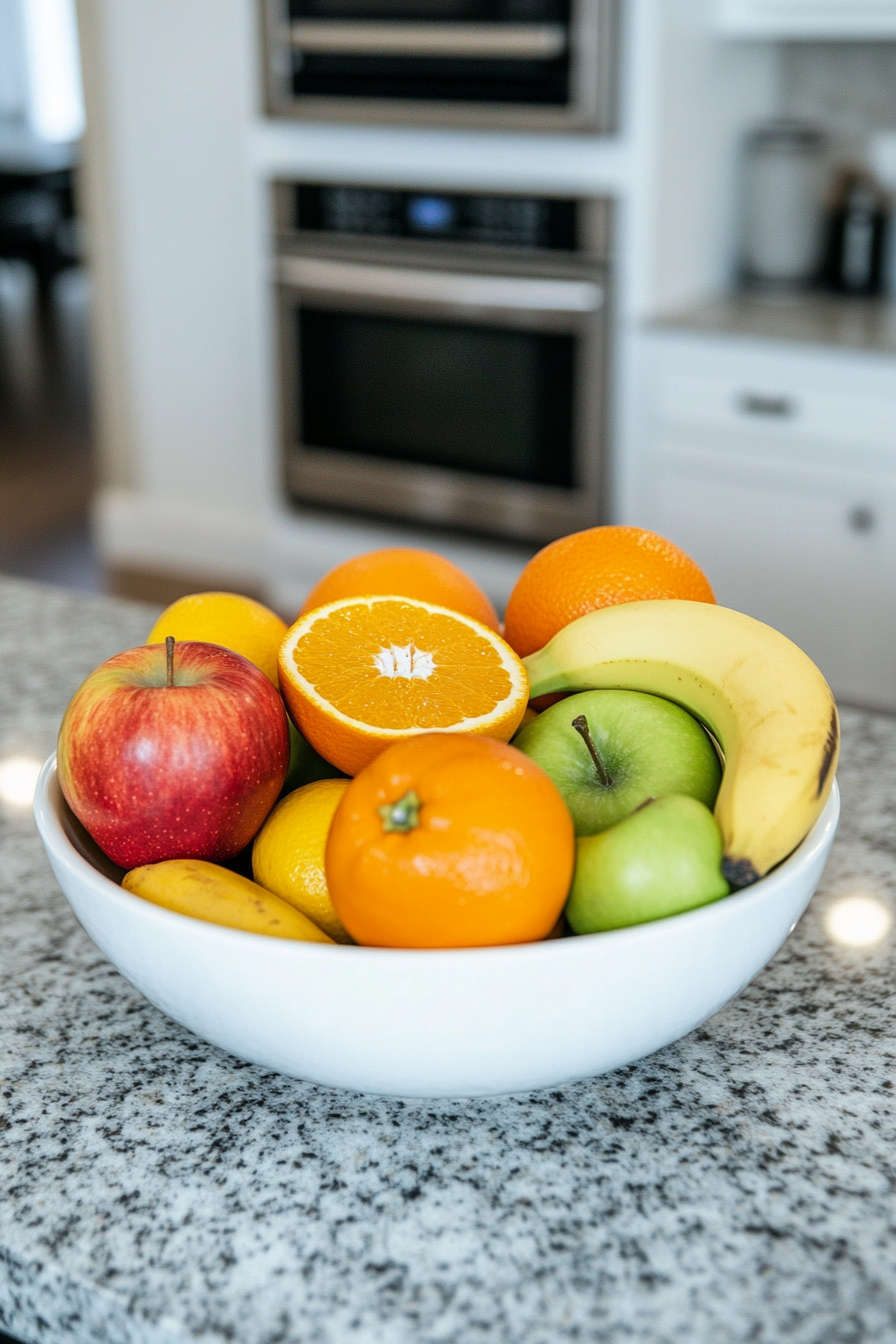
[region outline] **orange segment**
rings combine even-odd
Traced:
[[[529,682],[521,662],[502,638],[480,622],[438,605],[394,596],[375,596],[334,601],[301,617],[288,632],[279,652],[281,690],[297,726],[320,754],[346,772],[354,774],[393,742],[424,732],[455,732],[479,734],[507,741],[514,734],[525,710]]]

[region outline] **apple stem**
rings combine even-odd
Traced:
[[[400,799],[393,803],[384,805],[377,809],[382,820],[382,827],[384,832],[408,833],[419,825],[419,814],[422,802],[416,791],[410,790]]]
[[[580,735],[583,739],[594,763],[601,785],[607,788],[611,787],[612,781],[599,755],[593,740],[587,720],[585,715],[579,715],[573,720],[571,725]]]
[[[167,682],[167,687],[174,687],[174,657],[175,637],[168,635],[165,640],[166,648]]]

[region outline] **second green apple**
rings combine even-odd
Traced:
[[[594,933],[650,922],[694,909],[728,896],[730,888],[722,873],[722,838],[718,825],[706,806],[691,797],[675,795],[652,801],[610,829],[578,840],[575,875],[565,912],[570,926],[576,934]]]
[[[514,743],[549,775],[567,804],[578,836],[592,835],[607,829],[633,813],[649,799],[684,794],[713,809],[723,773],[717,751],[703,728],[688,712],[668,700],[642,692],[623,690],[595,690],[568,697],[542,713],[517,734]]]

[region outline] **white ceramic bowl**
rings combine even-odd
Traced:
[[[88,935],[125,977],[165,1014],[231,1054],[279,1072],[331,1086],[373,1093],[428,1097],[464,1097],[525,1091],[593,1076],[639,1059],[687,1034],[721,1008],[753,979],[790,934],[817,886],[836,831],[840,808],[837,785],[813,830],[789,859],[756,886],[701,909],[649,924],[607,933],[522,946],[450,951],[409,951],[307,944],[246,933],[186,918],[130,895],[113,880],[117,872],[92,844],[63,801],[52,756],[42,770],[34,800],[37,825],[57,879]]]

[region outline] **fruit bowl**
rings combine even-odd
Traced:
[[[840,816],[837,784],[811,833],[785,862],[754,886],[691,912],[618,931],[527,945],[450,951],[417,951],[321,945],[270,938],[193,920],[142,900],[119,888],[115,867],[91,844],[63,800],[52,755],[42,770],[35,797],[35,819],[56,877],[87,934],[130,983],[162,1011],[210,1043],[259,1066],[324,1085],[369,1093],[436,1098],[502,1094],[560,1085],[631,1063],[686,1035],[725,1005],[751,981],[781,946],[808,904],[822,873]]]

